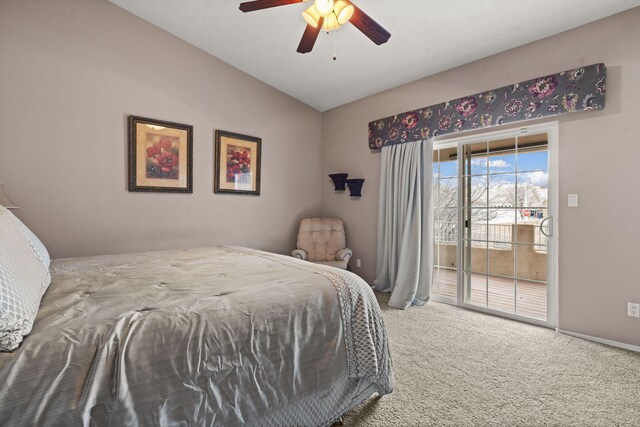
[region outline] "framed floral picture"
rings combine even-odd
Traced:
[[[152,119],[136,116],[129,116],[128,125],[129,171],[129,191],[140,192],[176,192],[193,193],[193,188],[193,158],[192,126],[188,125]]]
[[[260,195],[261,155],[261,138],[253,137],[224,131],[216,130],[215,135],[215,150],[214,193],[227,193]]]

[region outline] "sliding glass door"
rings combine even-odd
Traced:
[[[434,224],[435,230],[433,299],[549,326],[555,326],[555,240],[552,227],[555,207],[552,202],[555,193],[554,178],[555,159],[550,154],[550,147],[555,145],[555,124],[515,131],[487,134],[479,137],[463,138],[434,146]]]
[[[458,215],[458,205],[459,201],[458,192],[458,170],[457,151],[456,147],[443,149],[435,149],[433,163],[433,186],[432,191],[434,203],[434,273],[432,289],[432,293],[448,299],[457,299],[457,283]]]

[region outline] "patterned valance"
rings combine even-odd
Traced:
[[[601,63],[565,71],[465,97],[374,121],[369,123],[369,145],[371,149],[469,130],[491,127],[521,121],[592,109],[603,109],[605,104],[605,94],[606,66]]]

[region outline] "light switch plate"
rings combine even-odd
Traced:
[[[578,194],[569,194],[568,197],[568,206],[571,207],[578,207]]]

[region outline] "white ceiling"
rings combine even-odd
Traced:
[[[295,51],[306,25],[300,14],[310,3],[296,4],[247,13],[239,11],[240,0],[108,0],[119,6],[264,82],[321,111],[327,110],[387,89],[573,28],[640,5],[639,0],[355,0],[355,4],[389,31],[392,38],[385,44],[378,47],[349,23],[331,34],[321,33],[312,52],[301,55]],[[332,61],[334,38],[337,60]]]

